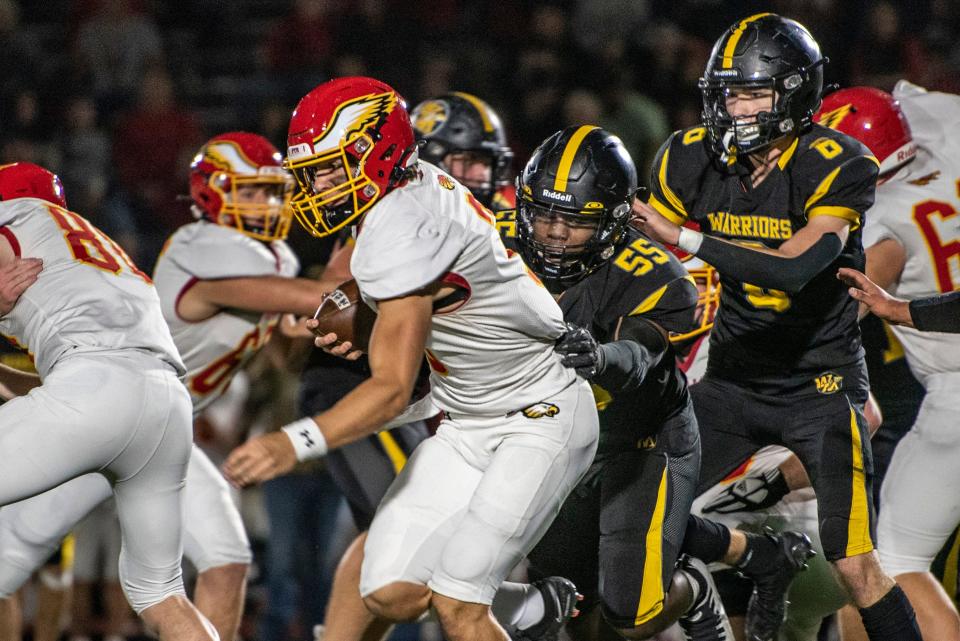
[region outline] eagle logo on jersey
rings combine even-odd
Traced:
[[[814,378],[815,384],[818,392],[827,395],[835,393],[841,389],[843,377],[831,372],[826,372]]]
[[[437,130],[441,128],[448,118],[448,109],[447,105],[444,101],[436,100],[432,100],[421,103],[411,115],[412,124],[414,129],[423,135],[428,136],[432,134]]]
[[[438,175],[438,181],[440,185],[444,188],[448,190],[453,190],[455,187],[453,180],[447,176],[443,175]]]
[[[330,123],[321,135],[313,140],[315,154],[323,150],[322,141],[329,139],[337,142],[328,147],[335,147],[341,140],[348,143],[369,129],[377,129],[398,104],[398,96],[394,91],[362,96],[339,105],[331,118]]]
[[[544,417],[553,417],[560,413],[559,407],[554,404],[545,402],[541,402],[520,410],[521,412],[526,418],[536,419]]]
[[[933,172],[928,174],[912,180],[906,181],[910,184],[918,186],[925,186],[939,178],[941,173],[938,169]]]
[[[853,106],[850,102],[835,109],[821,113],[818,119],[818,123],[832,129],[836,129],[843,120],[845,118],[853,111]]]

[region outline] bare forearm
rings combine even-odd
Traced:
[[[360,384],[331,408],[314,418],[322,433],[329,449],[337,448],[363,438],[380,430],[391,420],[402,413],[407,407],[412,391],[410,387],[389,381],[372,377]]]

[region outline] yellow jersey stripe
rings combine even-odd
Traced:
[[[653,309],[666,292],[668,285],[667,283],[651,294],[629,313],[628,316],[636,316],[647,312]]]
[[[667,180],[667,168],[669,160],[669,148],[665,150],[658,172],[658,180],[662,193],[676,213],[680,215],[685,219],[688,217],[682,202],[676,195],[669,186]]]
[[[874,549],[870,534],[869,504],[866,494],[866,484],[862,451],[862,443],[855,410],[850,405],[850,422],[852,457],[851,463],[852,469],[852,487],[851,504],[848,522],[848,527],[846,553],[846,557],[867,553]]]
[[[64,571],[69,571],[73,569],[75,560],[75,537],[73,533],[69,533],[63,540],[61,543],[60,568]]]
[[[798,146],[799,138],[795,138],[793,142],[781,155],[777,162],[778,166],[782,172],[785,168],[794,154]]]
[[[649,197],[648,203],[663,216],[675,224],[682,225],[686,222],[686,217],[679,214],[663,203],[652,194]]]
[[[860,214],[854,210],[843,206],[820,206],[811,208],[807,213],[808,219],[818,216],[826,215],[840,218],[851,223],[851,229],[857,229],[860,225],[861,221]]]
[[[402,470],[407,460],[407,456],[392,435],[387,431],[380,431],[377,435],[397,475]]]
[[[814,193],[808,199],[805,204],[805,212],[809,211],[813,205],[826,195],[843,166],[842,165],[837,167],[821,181]]]
[[[493,132],[493,126],[490,119],[487,105],[477,97],[471,94],[463,92],[453,92],[453,94],[465,100],[473,105],[480,114],[485,132]]]
[[[658,490],[657,500],[646,536],[646,552],[644,564],[640,597],[634,624],[638,626],[650,620],[662,611],[665,597],[662,579],[662,550],[663,524],[666,507],[668,469],[664,468]]]
[[[600,127],[589,125],[583,125],[578,128],[569,139],[561,157],[556,176],[553,191],[565,191],[571,167],[576,153],[585,137],[592,131]]]
[[[724,48],[722,60],[722,69],[731,69],[736,47],[744,32],[748,24],[765,16],[772,15],[771,13],[767,12],[753,15],[741,21],[733,30]]]

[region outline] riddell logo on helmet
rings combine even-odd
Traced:
[[[572,194],[543,189],[541,195],[543,197],[547,199],[564,203],[572,202],[573,196]]]

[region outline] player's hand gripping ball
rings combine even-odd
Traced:
[[[337,341],[327,347],[335,347],[349,341],[352,345],[352,350],[367,351],[374,323],[376,319],[376,312],[363,302],[356,281],[352,279],[339,285],[337,289],[325,296],[314,316],[317,326],[311,330],[319,337],[330,333],[337,334]]]

